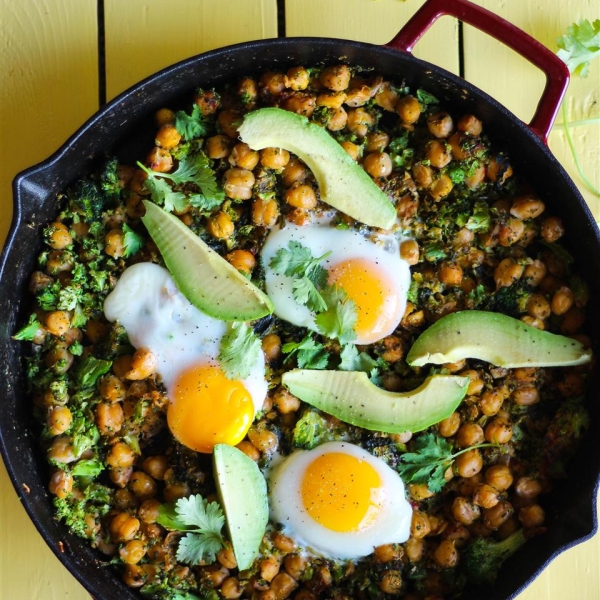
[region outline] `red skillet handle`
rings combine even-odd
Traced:
[[[447,15],[453,16],[495,38],[517,52],[545,73],[546,77],[546,84],[535,113],[528,127],[547,145],[549,134],[569,82],[569,72],[565,64],[556,55],[523,31],[489,11],[466,0],[427,0],[402,29],[386,46],[406,52],[411,53],[416,43],[440,16]]]

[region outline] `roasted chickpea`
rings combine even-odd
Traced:
[[[261,226],[266,228],[270,228],[274,226],[279,216],[279,208],[277,202],[272,199],[264,199],[258,198],[253,202],[252,209],[252,220],[255,225]]]
[[[375,122],[373,117],[365,108],[356,108],[348,111],[347,126],[348,130],[361,138],[365,137]]]
[[[476,423],[464,423],[457,432],[455,440],[456,447],[463,448],[480,444],[484,442],[484,432],[481,426]]]
[[[427,536],[431,531],[431,526],[428,515],[424,512],[418,510],[414,510],[412,515],[411,528],[411,536],[418,539]]]
[[[513,433],[511,424],[509,420],[503,417],[496,416],[495,418],[488,422],[485,428],[485,438],[487,442],[501,444],[508,443],[512,438]]]
[[[166,149],[172,149],[180,143],[181,135],[173,124],[169,123],[165,123],[157,132],[155,141],[156,145]]]
[[[438,269],[438,277],[441,283],[450,286],[459,286],[463,277],[463,271],[460,265],[449,262],[443,262]]]
[[[484,477],[486,482],[500,492],[508,490],[511,486],[513,482],[513,476],[508,466],[499,464],[489,467],[485,472]]]
[[[276,170],[283,169],[288,163],[290,159],[290,155],[288,151],[280,148],[271,148],[262,149],[260,155],[261,155],[260,160],[261,164],[266,168]]]
[[[441,138],[443,139],[449,137],[454,128],[452,117],[446,112],[440,112],[430,115],[427,119],[427,125],[430,132],[433,135],[437,138]]]
[[[48,488],[51,493],[59,498],[65,498],[71,494],[74,481],[72,474],[68,471],[58,470],[51,477]]]
[[[130,370],[125,373],[125,378],[131,380],[142,380],[147,378],[154,374],[158,366],[158,362],[156,357],[148,348],[140,348],[133,354]]]
[[[161,108],[156,112],[154,116],[157,127],[161,127],[166,124],[174,123],[175,119],[175,113],[171,109],[167,108]]]
[[[68,311],[60,310],[56,310],[47,314],[44,320],[46,329],[50,334],[60,337],[67,333],[71,326],[71,316]]]
[[[490,529],[494,530],[497,529],[511,517],[514,512],[514,510],[511,503],[507,501],[502,500],[490,508],[485,508],[482,512],[482,517],[484,525]]]
[[[107,233],[105,237],[105,245],[104,249],[106,253],[114,258],[118,258],[122,257],[125,251],[124,232],[120,229],[113,229]]]
[[[479,506],[473,503],[467,498],[463,496],[458,496],[453,500],[452,507],[452,515],[456,521],[464,525],[470,525],[480,517],[481,512]]]
[[[284,195],[285,201],[291,206],[305,210],[310,210],[315,208],[317,203],[317,199],[315,191],[311,186],[306,184],[294,183],[291,187],[287,189]]]
[[[445,197],[452,191],[453,187],[453,183],[450,177],[446,174],[442,174],[434,180],[429,189],[429,192],[432,198],[437,201]]]
[[[100,402],[96,407],[95,411],[96,417],[96,423],[101,434],[107,436],[113,436],[121,430],[123,424],[124,418],[123,410],[121,404],[117,403],[112,403]]]
[[[68,228],[65,224],[58,222],[54,222],[49,227],[47,231],[46,240],[50,247],[56,250],[62,250],[71,245],[73,240]]]
[[[483,461],[479,450],[475,448],[464,453],[455,458],[454,469],[459,476],[467,478],[474,476],[481,471],[483,465]]]
[[[470,114],[462,116],[457,123],[457,128],[459,131],[475,137],[480,135],[482,131],[482,123],[480,119]]]
[[[386,152],[374,152],[367,155],[364,159],[363,165],[366,171],[374,178],[383,178],[387,177],[392,173],[393,165],[391,158]]]
[[[494,272],[494,278],[496,283],[497,289],[511,285],[520,279],[524,270],[523,266],[515,262],[511,258],[506,258],[499,263]]]
[[[201,111],[204,116],[207,116],[215,113],[220,105],[220,96],[213,90],[206,90],[198,89],[194,101]]]
[[[255,180],[254,174],[250,170],[239,168],[231,168],[225,172],[223,189],[228,197],[233,199],[246,200],[252,198],[252,187],[254,186]]]
[[[218,114],[217,121],[221,130],[225,135],[234,140],[238,138],[238,128],[241,122],[241,115],[237,111],[229,110],[223,110]]]
[[[351,74],[349,67],[346,65],[336,65],[325,68],[321,73],[319,79],[320,83],[325,87],[329,89],[337,92],[346,90],[350,82]]]
[[[542,224],[540,233],[545,242],[551,243],[555,242],[563,236],[565,232],[565,228],[560,218],[553,216],[545,218]]]
[[[220,159],[225,158],[230,154],[232,142],[230,138],[224,135],[216,135],[206,139],[206,152],[208,157],[212,159]]]
[[[306,92],[295,91],[289,94],[283,101],[281,105],[282,108],[300,115],[311,117],[314,111],[316,104],[316,98],[314,94]]]
[[[288,70],[284,78],[285,86],[295,91],[303,90],[307,88],[310,82],[310,75],[308,70],[301,66],[297,67],[293,67]]]
[[[482,508],[491,508],[499,502],[499,492],[492,486],[488,484],[482,483],[477,485],[477,487],[473,497],[473,502]]]
[[[437,565],[443,569],[454,568],[458,562],[459,554],[452,540],[444,539],[439,543],[434,552],[434,559]]]
[[[132,465],[135,459],[135,452],[130,446],[122,442],[118,442],[112,446],[107,456],[106,461],[109,466],[114,467],[128,467]]]
[[[56,406],[49,409],[46,419],[50,435],[59,435],[67,431],[71,425],[73,418],[71,411],[67,406]]]
[[[145,555],[147,550],[145,543],[141,540],[132,540],[119,549],[120,558],[127,564],[132,565],[139,563]]]
[[[575,302],[575,296],[572,290],[565,286],[562,286],[556,290],[551,300],[550,307],[553,314],[558,315],[563,315],[568,312]]]
[[[265,72],[260,78],[259,82],[262,89],[272,96],[279,96],[285,89],[285,77],[283,73],[275,72]]]
[[[460,426],[461,420],[460,414],[455,411],[448,417],[441,421],[438,425],[438,430],[440,434],[444,437],[450,437],[456,434]]]
[[[238,143],[233,148],[228,159],[229,163],[234,167],[251,171],[256,167],[259,161],[260,157],[259,153],[257,151],[253,150],[245,143]]]
[[[420,254],[419,245],[416,240],[404,240],[400,246],[400,255],[402,259],[412,266],[418,263]]]
[[[233,235],[235,228],[230,216],[221,210],[208,218],[207,227],[208,232],[216,239],[227,239]]]
[[[446,166],[452,159],[451,152],[446,147],[444,143],[436,140],[432,140],[426,146],[426,156],[432,166],[440,169]]]
[[[382,575],[379,583],[379,587],[382,592],[386,594],[398,594],[402,586],[402,578],[399,570],[393,569],[389,570],[385,570]]]
[[[125,512],[121,512],[114,516],[110,524],[110,528],[111,536],[114,541],[125,542],[133,539],[139,531],[140,523],[138,519]]]
[[[403,123],[407,125],[411,125],[417,122],[421,114],[422,109],[418,100],[414,96],[408,95],[398,100],[396,104],[396,111]]]

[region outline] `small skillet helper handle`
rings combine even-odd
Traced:
[[[426,0],[425,4],[419,9],[396,36],[385,46],[411,54],[416,43],[439,17],[446,15],[453,16],[495,38],[521,55],[546,74],[546,84],[534,115],[528,127],[547,145],[550,131],[569,83],[569,72],[565,64],[547,48],[520,29],[489,11],[466,0]]]

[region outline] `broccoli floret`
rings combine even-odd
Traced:
[[[493,294],[491,296],[485,309],[494,312],[499,312],[517,318],[521,316],[526,310],[527,302],[530,295],[530,290],[520,282],[508,286],[502,287]]]
[[[81,180],[77,183],[70,194],[70,198],[80,209],[84,213],[86,222],[99,221],[101,217],[105,202],[105,198],[94,182]]]
[[[293,438],[292,442],[295,447],[307,449],[311,449],[323,443],[338,440],[345,439],[347,432],[342,424],[334,427],[329,420],[316,410],[310,409],[306,409],[301,417],[297,422],[293,431]]]
[[[112,491],[105,487],[97,484],[91,484],[84,492],[84,498],[78,499],[71,495],[64,498],[54,498],[54,503],[56,510],[56,516],[59,521],[64,521],[74,535],[88,539],[90,536],[90,530],[89,523],[86,522],[86,517],[89,515],[95,518],[101,517],[107,514],[110,509],[110,504]]]
[[[108,160],[105,164],[102,172],[100,176],[100,186],[107,199],[113,201],[118,199],[122,188],[121,183],[117,175],[118,160],[115,158]]]
[[[479,538],[468,545],[462,554],[461,559],[465,573],[470,582],[477,584],[493,584],[504,561],[517,551],[527,541],[523,529],[519,529],[504,540],[498,542],[488,538]]]

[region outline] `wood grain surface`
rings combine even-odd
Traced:
[[[99,107],[98,72],[98,6],[95,0],[0,0],[0,184],[0,243],[4,240],[11,220],[11,180],[18,171],[39,161],[55,150]],[[277,0],[104,0],[106,41],[106,91],[109,99],[140,79],[165,66],[199,52],[233,43],[277,36]],[[89,600],[89,595],[57,561],[29,521],[4,470],[0,464],[0,600]],[[345,38],[377,43],[387,43],[423,1],[417,0],[285,0],[287,31],[288,36],[320,36]],[[467,79],[488,91],[526,121],[532,115],[544,78],[524,61],[485,36],[464,27],[464,73]],[[600,600],[600,536],[596,537],[562,555],[520,596],[518,600]],[[554,50],[555,41],[571,22],[580,18],[598,19],[598,0],[478,0],[480,4],[508,19]],[[414,54],[458,74],[459,70],[459,45],[457,21],[446,17],[438,22],[419,44]],[[598,115],[600,65],[595,64],[589,79],[573,81],[567,99],[569,119],[578,120]],[[573,134],[589,178],[600,187],[600,128],[596,125],[573,128]],[[579,186],[583,188],[565,143],[564,130],[557,126],[551,137],[551,148]],[[600,201],[581,189],[596,217],[600,220]]]

